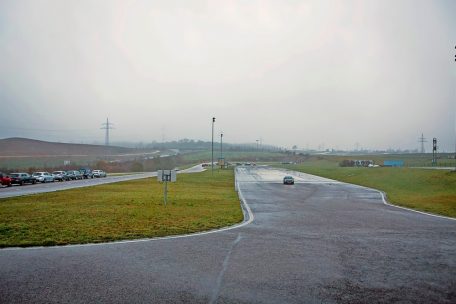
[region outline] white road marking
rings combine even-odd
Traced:
[[[79,247],[101,246],[108,245],[112,245],[132,243],[146,242],[164,240],[175,239],[200,236],[223,232],[243,227],[253,222],[254,218],[254,215],[244,197],[239,185],[239,178],[236,177],[236,186],[239,197],[249,217],[248,220],[244,220],[242,223],[219,229],[202,232],[180,235],[162,237],[117,241],[105,243],[99,243],[79,244],[59,246],[52,246],[46,247],[42,246],[38,247],[28,247],[24,248],[14,247],[4,248],[0,250],[25,250],[48,249],[57,249]],[[388,203],[385,198],[384,193],[380,190],[358,185],[322,178],[328,181],[327,183],[336,184],[345,184],[370,190],[377,191],[381,196],[383,204],[393,207],[417,213],[443,219],[456,220],[455,218],[432,214],[398,206]],[[246,173],[244,168],[240,168],[234,170],[236,175],[238,170],[243,173]],[[321,177],[315,176],[313,176],[319,178]],[[310,176],[310,174],[305,174]]]
[[[329,179],[309,174],[296,171],[283,170],[288,174],[294,176],[300,176],[305,178],[309,178],[314,181],[308,180],[301,183],[306,183],[312,184],[314,183],[343,184],[359,187],[365,189],[378,192],[381,196],[382,201],[385,205],[417,213],[438,218],[450,220],[456,220],[456,218],[448,217],[446,216],[429,213],[408,208],[395,205],[390,203],[386,200],[385,193],[380,190],[359,185]],[[295,178],[295,183],[300,183],[302,182],[298,182]],[[277,171],[281,171],[277,169]]]
[[[216,303],[217,300],[219,296],[222,284],[224,274],[225,274],[227,267],[228,269],[229,260],[233,251],[236,246],[240,241],[242,238],[241,234],[239,233],[237,237],[231,245],[222,265],[222,269],[217,277],[216,281],[216,285],[212,293],[211,299],[209,303],[211,304]]]
[[[382,200],[385,205],[401,209],[405,210],[410,211],[424,215],[440,218],[450,220],[456,220],[456,218],[447,217],[447,216],[438,215],[430,213],[419,211],[412,209],[395,205],[390,203],[386,200],[384,192],[380,191],[380,190],[364,187],[362,188],[364,188],[377,191],[379,192],[382,198]]]
[[[243,210],[244,216],[244,220],[242,223],[223,228],[208,231],[179,235],[161,237],[130,240],[116,241],[104,243],[73,244],[69,245],[57,246],[51,246],[23,247],[25,248],[17,247],[11,247],[0,249],[0,252],[4,250],[26,250],[49,249],[59,249],[79,247],[103,246],[108,245],[113,245],[145,242],[165,240],[193,237],[206,235],[223,232],[243,227],[253,222],[254,218],[254,215],[246,201],[238,184],[237,183],[238,194],[241,201],[246,211],[249,218],[246,221],[245,217],[244,208]]]

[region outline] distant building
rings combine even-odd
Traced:
[[[338,164],[342,167],[369,167],[374,166],[374,161],[372,160],[344,160]]]
[[[404,161],[402,160],[385,160],[383,166],[388,167],[403,167],[404,165]]]

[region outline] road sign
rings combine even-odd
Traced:
[[[176,170],[158,170],[157,173],[157,180],[160,182],[164,182],[164,203],[166,206],[167,202],[167,183],[170,182],[176,182],[177,178],[176,174]]]
[[[177,177],[176,172],[176,170],[158,170],[157,173],[157,180],[160,182],[176,182]]]

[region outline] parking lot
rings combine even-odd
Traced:
[[[108,176],[105,178],[93,178],[78,180],[74,180],[63,182],[37,183],[24,186],[15,186],[7,187],[3,186],[0,190],[0,198],[12,197],[17,196],[56,191],[97,185],[130,180],[149,177],[157,175],[155,172],[145,173],[134,174],[115,176]]]
[[[43,183],[27,184],[27,186],[22,186],[14,185],[9,187],[5,186],[0,187],[0,198],[4,198],[41,193],[57,191],[75,188],[79,188],[104,184],[125,181],[143,178],[154,177],[158,174],[155,172],[146,172],[142,173],[135,173],[120,175],[109,175],[103,178],[92,178],[77,180],[72,180],[64,182],[55,182]],[[180,171],[177,173],[197,173],[205,170],[201,165],[197,165]]]

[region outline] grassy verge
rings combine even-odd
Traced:
[[[238,197],[233,187],[234,175],[232,170],[217,171],[213,179],[210,172],[178,175],[178,182],[168,184],[169,193],[167,206],[163,206],[163,186],[154,179],[144,179],[29,196],[3,199],[0,200],[0,247],[19,246],[56,245],[99,242],[190,233],[212,229],[234,224],[242,221],[243,216]]]
[[[295,165],[278,165],[286,168],[312,174],[337,180],[369,187],[381,190],[387,193],[389,202],[401,206],[413,209],[447,216],[456,217],[456,173],[442,170],[434,170],[403,168],[346,168],[338,167],[337,164],[325,161],[321,164],[315,163],[306,163]]]
[[[109,176],[121,176],[132,175],[140,173],[144,173],[142,172],[120,172],[116,173],[108,173]]]

